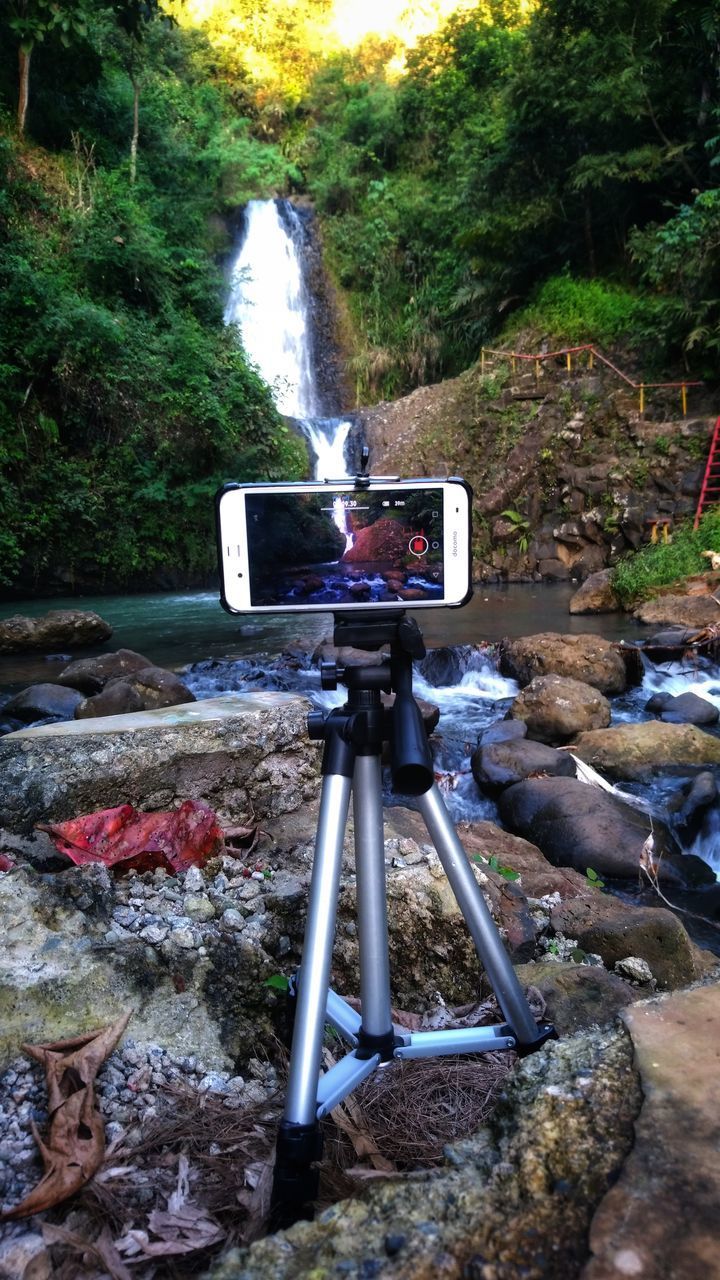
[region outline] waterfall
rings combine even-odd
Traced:
[[[344,419],[324,417],[313,360],[312,299],[307,286],[305,268],[306,229],[298,210],[287,200],[251,200],[246,208],[244,236],[232,266],[229,295],[224,315],[225,323],[238,325],[245,353],[271,388],[279,412],[298,421],[315,460],[315,478],[336,479],[348,475],[345,450],[352,423]]]

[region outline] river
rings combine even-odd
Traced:
[[[0,619],[19,613],[37,617],[50,609],[69,608],[95,611],[113,627],[113,637],[105,646],[81,651],[85,655],[123,647],[139,651],[154,664],[175,670],[207,658],[223,659],[261,654],[274,657],[290,644],[313,644],[332,634],[332,614],[227,615],[220,606],[216,592],[191,592],[57,598],[0,604]],[[547,631],[578,634],[590,632],[615,640],[635,640],[647,631],[624,613],[581,617],[568,614],[568,602],[577,584],[479,585],[468,605],[457,609],[423,609],[414,613],[429,647],[490,641]],[[61,665],[59,658],[72,656],[24,653],[0,656],[0,691],[16,690],[32,682],[53,680]]]

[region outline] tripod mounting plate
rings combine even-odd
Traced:
[[[408,654],[412,660],[425,657],[426,651],[421,631],[416,621],[401,609],[359,612],[351,617],[334,614],[334,644],[338,647],[347,646],[367,650],[378,650],[388,645],[398,647],[400,651]]]

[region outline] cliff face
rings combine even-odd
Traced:
[[[508,365],[483,376],[477,366],[441,384],[420,388],[403,399],[361,411],[373,474],[409,476],[462,475],[473,487],[475,574],[482,579],[583,579],[649,539],[655,522],[670,521],[668,527],[694,514],[715,415],[678,418],[680,398],[659,392],[640,417],[637,394],[611,380],[611,375],[543,373],[541,383],[531,375],[511,375]]]

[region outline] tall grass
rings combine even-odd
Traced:
[[[667,586],[708,569],[710,565],[701,552],[708,550],[720,551],[720,510],[715,509],[703,516],[696,531],[690,523],[681,525],[673,532],[671,541],[667,543],[648,544],[620,561],[613,571],[612,583],[620,602],[625,606],[651,597],[659,587]]]

